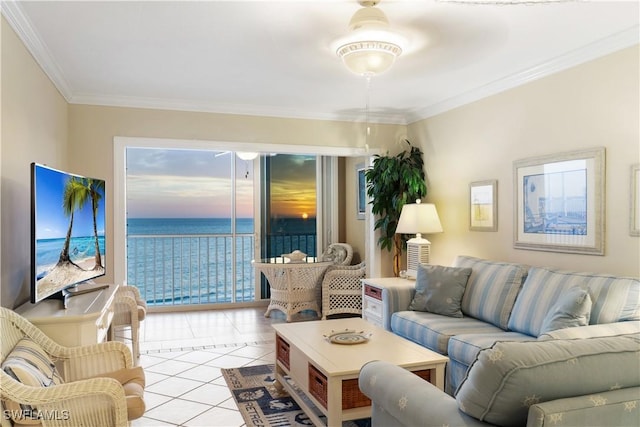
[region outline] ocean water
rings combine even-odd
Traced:
[[[230,302],[234,300],[238,302],[255,300],[255,273],[251,261],[265,254],[254,254],[254,224],[251,218],[236,219],[236,236],[231,235],[231,220],[227,218],[186,218],[155,219],[132,218],[127,221],[127,282],[138,287],[149,305],[174,305]],[[298,248],[315,257],[315,219],[305,220],[295,218],[274,220],[262,244],[268,248],[267,256],[278,256]],[[234,253],[237,261],[233,264]]]
[[[39,277],[56,265],[59,259],[65,240],[65,238],[54,238],[52,239],[38,239],[36,242],[36,273]],[[94,236],[87,236],[83,237],[72,237],[70,241],[69,254],[72,261],[80,265],[84,260],[94,258],[95,254],[95,241]],[[103,255],[102,262],[103,266],[107,266],[104,258],[105,252],[105,247],[104,236],[99,236],[98,239],[100,253]]]
[[[215,234],[231,234],[232,223],[230,218],[130,218],[127,222],[127,235],[192,235]],[[236,233],[254,233],[253,218],[238,218],[236,221]]]

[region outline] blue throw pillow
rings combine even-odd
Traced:
[[[416,280],[416,291],[413,299],[409,307],[410,310],[419,311],[424,311],[452,317],[463,317],[461,309],[461,303],[468,279],[471,273],[471,268],[449,267],[434,265],[425,265],[421,264],[418,268]]]
[[[555,304],[546,315],[543,321],[540,334],[543,334],[555,330],[579,326],[585,326],[589,325],[590,315],[592,307],[592,301],[589,294],[586,290],[579,287],[573,287],[560,294],[559,298]]]

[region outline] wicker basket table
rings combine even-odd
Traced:
[[[270,285],[271,291],[270,302],[264,317],[269,317],[272,310],[276,309],[285,313],[287,322],[291,321],[293,315],[307,309],[314,310],[320,317],[321,313],[319,303],[321,296],[321,284],[324,273],[333,262],[327,261],[318,261],[310,256],[299,262],[284,262],[283,258],[272,258],[254,262],[254,267],[265,275]]]

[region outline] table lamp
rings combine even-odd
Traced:
[[[437,212],[435,205],[427,203],[423,204],[419,198],[415,204],[405,204],[402,209],[399,221],[396,229],[396,233],[405,234],[416,234],[416,236],[407,241],[407,277],[415,278],[417,275],[417,270],[420,263],[429,263],[431,241],[422,237],[422,234],[438,233],[443,231]]]

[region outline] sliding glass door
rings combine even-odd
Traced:
[[[225,143],[147,138],[114,137],[114,194],[113,199],[114,249],[114,282],[138,286],[151,305],[176,309],[193,305],[249,304],[254,301],[269,298],[268,288],[254,271],[251,260],[288,253],[297,248],[315,257],[330,243],[337,241],[338,231],[339,192],[337,188],[338,159],[335,155],[349,156],[362,155],[358,150],[311,146],[298,146],[273,144]],[[247,155],[254,151],[263,151],[256,159]],[[231,144],[237,151],[227,151]]]
[[[262,161],[261,188],[261,208],[262,206],[260,248],[261,258],[279,257],[298,249],[310,256],[317,256],[319,248],[316,237],[317,223],[317,191],[316,163],[317,156],[303,155],[280,154],[273,156],[265,156]],[[269,287],[265,280],[261,280],[261,293],[264,298],[269,297]]]
[[[138,287],[150,305],[175,305],[243,302],[256,300],[254,271],[251,264],[256,248],[256,225],[254,203],[254,160],[241,160],[233,152],[129,147],[126,151],[126,242],[127,282]]]

